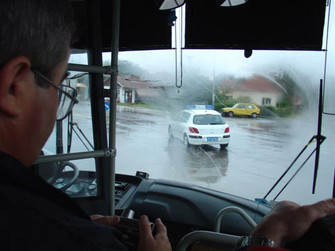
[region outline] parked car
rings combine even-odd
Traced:
[[[170,139],[177,138],[181,139],[185,145],[189,146],[192,145],[220,145],[221,149],[225,148],[228,146],[230,138],[230,132],[229,127],[222,117],[220,113],[216,111],[212,110],[197,110],[187,109],[181,111],[174,116],[171,123],[169,124],[168,131]]]
[[[248,103],[238,103],[231,107],[222,108],[222,115],[225,116],[233,117],[234,116],[249,116],[255,118],[260,115],[260,108],[254,104]]]

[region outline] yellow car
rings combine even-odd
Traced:
[[[255,105],[256,104],[246,103],[237,103],[232,107],[222,108],[222,115],[225,116],[233,117],[234,116],[249,116],[253,118],[255,118],[260,115],[260,108]]]

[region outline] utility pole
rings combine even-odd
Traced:
[[[215,84],[213,80],[213,84],[212,97],[212,105],[214,109],[215,99]]]
[[[215,100],[215,54],[213,57],[213,75],[212,79],[213,83],[212,90],[212,105],[214,110]]]

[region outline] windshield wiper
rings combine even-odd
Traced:
[[[314,174],[313,181],[312,194],[314,194],[315,190],[319,160],[320,145],[323,143],[326,138],[326,137],[321,134],[322,117],[323,109],[323,98],[322,93],[323,95],[322,86],[322,79],[320,79],[320,84],[319,103],[319,107],[317,131],[317,135],[312,136],[312,137],[309,141],[300,152],[290,165],[276,182],[271,188],[268,192],[263,198],[265,201],[267,197],[273,190],[287,173],[307,148],[308,146],[314,142],[316,142],[316,145],[314,149],[300,166],[297,170],[284,186],[275,197],[273,200],[276,200],[277,198],[281,193],[293,179],[296,175],[310,158],[315,152],[316,154],[315,159]],[[333,189],[333,195],[334,193],[334,187]]]

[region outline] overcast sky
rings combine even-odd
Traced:
[[[188,67],[193,67],[199,70],[203,74],[209,76],[222,73],[234,74],[243,76],[251,74],[256,71],[262,71],[275,68],[285,67],[305,72],[318,79],[323,75],[326,52],[307,52],[285,51],[259,51],[255,50],[250,58],[245,58],[242,50],[187,50],[183,50],[183,67],[186,72]],[[175,54],[174,50],[145,51],[119,52],[119,60],[127,60],[152,73],[159,72],[169,72],[174,73],[175,69]],[[329,31],[327,71],[330,75],[334,75],[335,67],[335,6],[332,6]],[[86,58],[78,55],[69,60],[73,63],[85,63]],[[110,59],[110,54],[104,54],[104,61]]]
[[[245,58],[243,50],[183,50],[183,73],[186,77],[190,69],[195,70],[201,74],[213,79],[215,76],[224,74],[233,75],[236,77],[247,76],[254,74],[263,74],[272,73],[277,70],[286,70],[300,76],[305,82],[308,81],[308,85],[315,85],[316,89],[320,79],[324,77],[324,73],[327,72],[326,85],[326,100],[333,100],[335,96],[335,8],[334,3],[331,7],[331,13],[328,44],[328,54],[325,52],[310,52],[288,51],[261,51],[255,50],[250,58]],[[163,73],[175,76],[175,54],[174,50],[144,51],[119,52],[119,60],[126,60],[153,74],[159,74]],[[70,62],[75,63],[85,63],[86,59],[78,55],[71,58]],[[104,61],[111,59],[109,54],[104,54]],[[325,64],[325,59],[327,55],[327,64]],[[325,65],[327,66],[325,72]]]
[[[327,53],[324,51],[320,52],[312,51],[308,52],[300,51],[263,51],[255,50],[250,58],[245,58],[243,50],[183,50],[183,60],[182,60],[184,76],[187,76],[189,69],[195,70],[203,75],[208,76],[210,79],[218,75],[223,74],[233,75],[237,77],[249,76],[253,74],[267,74],[276,71],[285,70],[290,72],[300,78],[307,86],[312,85],[317,91],[320,79],[324,78],[326,72],[326,95],[325,99],[328,109],[335,111],[333,101],[335,97],[335,2],[331,7],[331,14],[328,38]],[[119,56],[119,60],[127,60],[152,73],[158,73],[167,72],[174,76],[175,72],[175,53],[173,50],[165,51],[149,51],[121,52]],[[327,64],[324,63],[327,55]],[[105,58],[111,57],[105,54]],[[326,44],[324,40],[324,49]],[[327,30],[325,29],[325,36]]]
[[[211,51],[191,50],[193,51],[183,50],[183,66],[191,66],[200,69],[202,74],[209,75],[217,74],[223,72],[241,75],[247,75],[255,71],[267,69],[275,67],[285,67],[298,68],[302,71],[312,74],[316,79],[320,79],[320,69],[323,75],[325,56],[325,52],[299,52],[279,51],[275,52],[263,51],[253,51],[253,55],[249,59],[244,58],[243,51],[232,50],[220,51],[213,50]],[[175,59],[173,51],[156,51],[151,53],[138,51],[140,52],[120,52],[120,60],[128,60],[151,72],[174,71],[174,67]],[[335,66],[334,62],[335,58],[335,6],[331,6],[331,15],[329,31],[328,58],[328,71],[332,69],[334,75]]]

